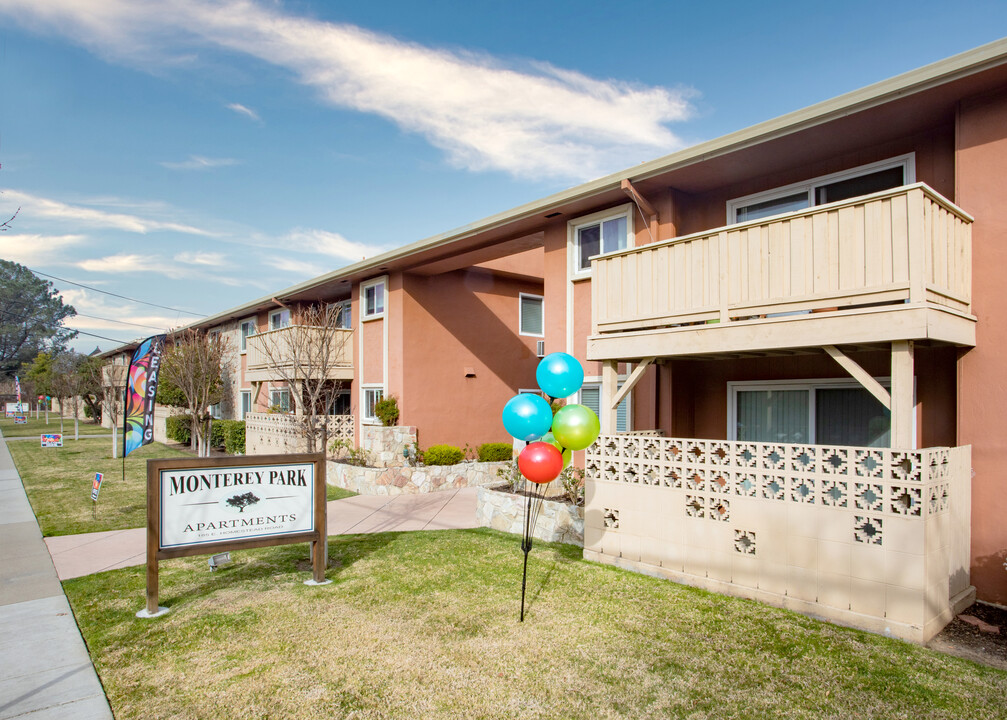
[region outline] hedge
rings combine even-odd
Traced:
[[[463,451],[458,447],[447,445],[434,445],[423,451],[423,463],[428,466],[441,465],[453,465],[461,462],[464,457]]]
[[[478,458],[479,462],[510,461],[513,457],[513,447],[511,443],[485,443],[478,447]]]
[[[166,418],[166,435],[170,439],[183,444],[189,444],[191,439],[191,418],[187,415],[171,415]]]
[[[225,443],[225,451],[229,454],[245,454],[246,446],[246,426],[244,421],[232,421],[227,429]]]

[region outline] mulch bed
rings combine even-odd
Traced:
[[[1007,670],[1007,608],[977,602],[951,621],[927,646],[933,649],[1001,669]]]

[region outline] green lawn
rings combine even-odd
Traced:
[[[64,448],[41,448],[39,443],[26,440],[8,442],[8,448],[15,462],[44,536],[62,535],[142,527],[146,525],[146,462],[147,458],[182,457],[189,453],[157,443],[144,446],[130,454],[126,461],[126,482],[122,482],[122,459],[111,459],[111,438],[94,438],[75,441],[65,439]],[[96,515],[92,514],[91,489],[95,471],[104,473]],[[356,495],[350,491],[328,485],[327,500],[333,500]]]
[[[60,419],[57,413],[50,413],[48,425],[43,414],[36,420],[33,413],[29,416],[27,424],[23,425],[15,424],[13,418],[0,417],[0,428],[5,438],[9,438],[35,436],[37,438],[43,433],[60,433]],[[81,436],[87,434],[111,434],[111,430],[89,421],[83,421],[78,422]],[[74,425],[72,418],[63,417],[63,428],[64,440],[73,439]],[[121,443],[121,431],[119,434]]]
[[[518,623],[521,568],[519,538],[486,530],[330,537],[330,586],[308,587],[307,545],[234,552],[235,564],[211,574],[203,557],[168,561],[161,564],[161,600],[172,612],[152,621],[133,617],[144,605],[144,571],[142,567],[111,571],[63,583],[117,718],[550,718],[1003,718],[1007,712],[1007,673],[913,645],[819,622],[789,611],[710,593],[579,559],[579,547],[536,544],[529,563],[529,611],[523,624]]]
[[[111,459],[111,438],[93,438],[76,441],[66,440],[63,448],[41,448],[38,443],[25,440],[7,443],[43,534],[49,536],[143,527],[146,523],[146,459],[151,458],[187,456],[184,452],[156,443],[144,446],[130,454],[126,461],[126,481],[123,482],[122,459]],[[103,472],[104,477],[94,518],[90,495],[95,472]]]

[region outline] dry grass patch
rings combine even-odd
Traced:
[[[785,611],[718,595],[580,560],[578,547],[537,545],[530,558],[529,612],[524,624],[518,622],[521,554],[515,537],[478,530],[330,537],[331,586],[304,587],[306,545],[239,552],[234,565],[211,575],[204,557],[162,562],[161,600],[172,612],[162,620],[138,621],[133,615],[143,604],[143,568],[123,569],[63,583],[118,718],[780,718],[1002,718],[1007,673],[900,642],[822,623]]]

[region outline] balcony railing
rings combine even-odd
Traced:
[[[585,556],[723,592],[757,599],[877,632],[889,632],[924,643],[975,597],[970,582],[971,447],[908,449],[782,444],[619,435],[602,436],[586,453]]]
[[[246,380],[252,382],[273,381],[287,379],[323,379],[349,380],[353,378],[353,330],[335,329],[296,325],[251,336],[246,340]]]
[[[593,263],[593,335],[715,323],[721,326],[809,311],[844,313],[888,305],[935,309],[962,318],[971,319],[971,217],[925,185],[917,184],[771,218],[723,227],[597,258]]]
[[[123,364],[109,364],[102,367],[102,383],[104,387],[125,387],[127,376],[128,366]]]

